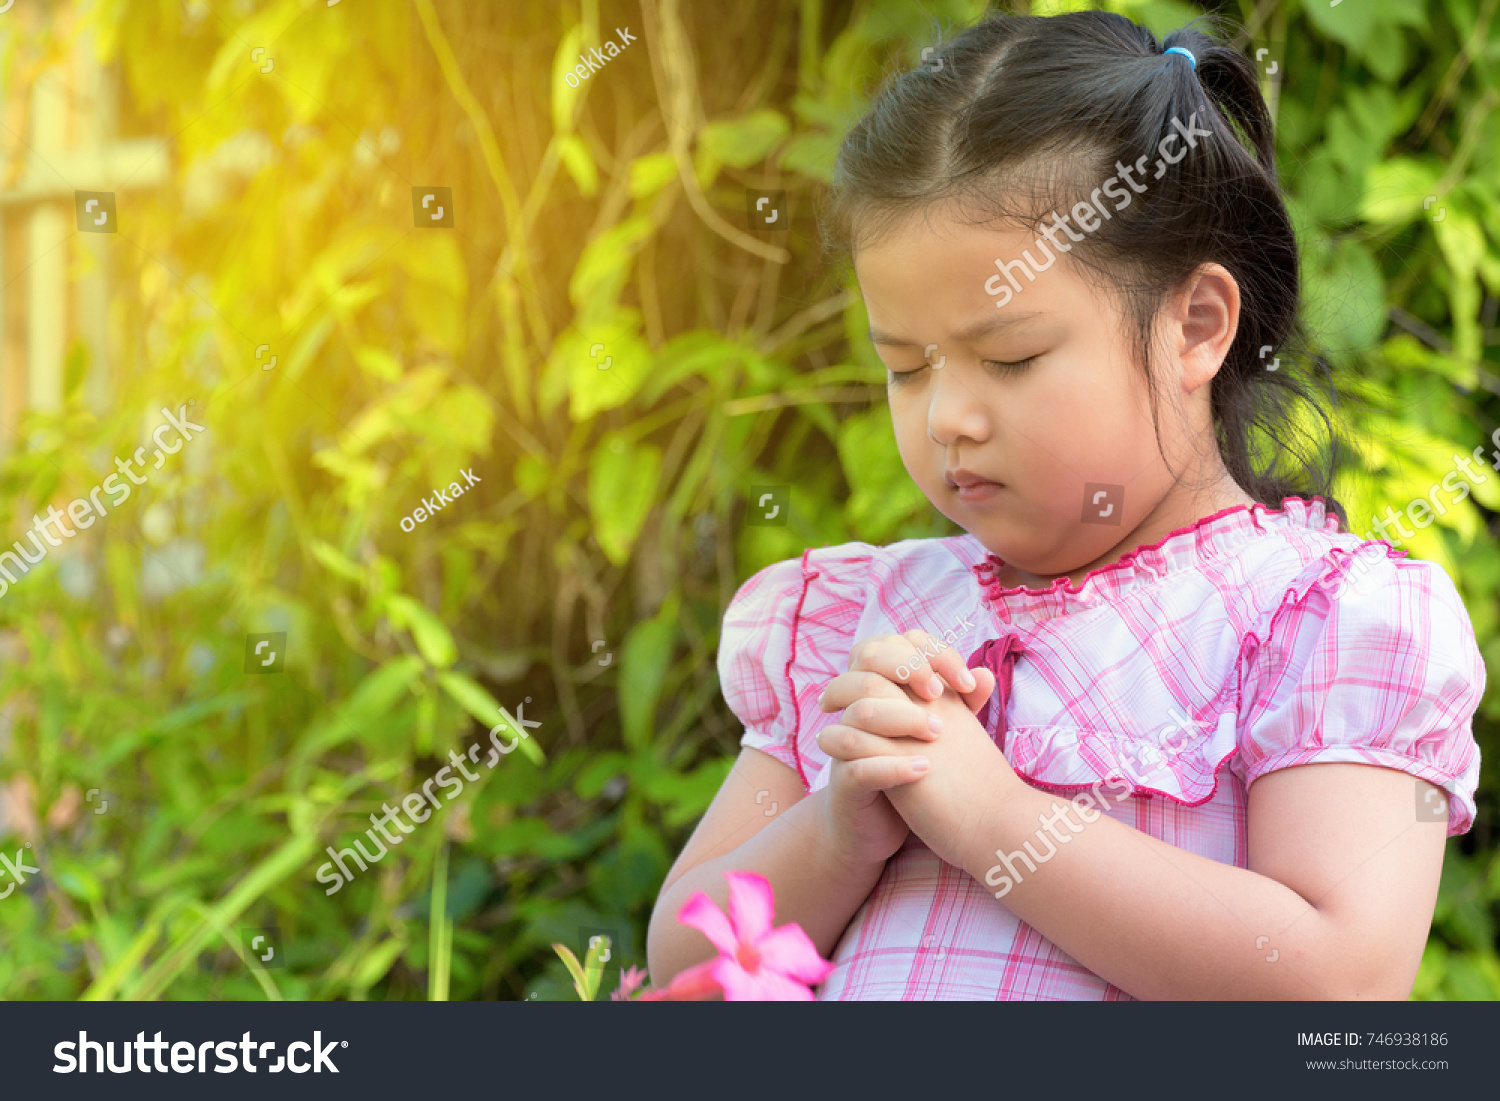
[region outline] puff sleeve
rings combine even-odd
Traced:
[[[815,743],[818,732],[838,718],[817,708],[817,701],[828,681],[848,670],[848,656],[869,595],[870,555],[858,553],[863,544],[846,544],[839,547],[805,551],[801,558],[782,561],[761,569],[741,586],[725,612],[717,661],[721,690],[730,709],[745,727],[740,745],[759,749],[796,770],[808,792],[828,760]]]
[[[1473,823],[1480,757],[1471,722],[1485,689],[1486,673],[1469,616],[1448,573],[1437,563],[1393,558],[1386,545],[1366,544],[1359,553],[1320,562],[1321,572],[1301,588],[1293,586],[1269,621],[1265,643],[1251,637],[1241,664],[1238,770],[1247,785],[1273,770],[1318,762],[1362,763],[1400,770],[1444,788],[1449,797],[1448,837],[1466,832]]]

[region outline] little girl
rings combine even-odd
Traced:
[[[1199,31],[1178,31],[1164,41],[1121,16],[1088,12],[1047,18],[992,16],[937,52],[943,63],[898,76],[842,145],[827,224],[850,254],[884,363],[896,443],[911,478],[965,536],[821,548],[763,569],[742,586],[726,613],[718,662],[725,699],[745,726],[741,756],[662,886],[647,941],[652,980],[659,985],[714,950],[674,915],[695,889],[725,902],[724,870],[759,871],[774,885],[778,924],[796,920],[836,967],[818,991],[826,999],[1408,998],[1432,921],[1445,839],[1471,827],[1480,756],[1470,729],[1486,678],[1466,610],[1443,568],[1347,533],[1327,473],[1307,472],[1316,494],[1263,470],[1252,427],[1288,462],[1295,399],[1317,397],[1267,359],[1297,347],[1298,247],[1275,177],[1271,123],[1249,60]]]

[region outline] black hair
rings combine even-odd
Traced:
[[[1347,517],[1330,489],[1346,445],[1320,399],[1325,386],[1334,405],[1340,405],[1330,364],[1309,346],[1302,320],[1298,245],[1276,174],[1273,125],[1250,60],[1195,23],[1157,40],[1151,31],[1118,14],[1090,11],[1041,17],[992,12],[912,69],[891,76],[840,146],[830,189],[819,205],[824,249],[844,258],[934,203],[973,215],[971,224],[1004,220],[1035,226],[1047,211],[1069,211],[1123,166],[1158,165],[1158,176],[1071,251],[1089,282],[1116,295],[1132,328],[1156,426],[1158,389],[1150,367],[1153,326],[1165,298],[1205,262],[1218,262],[1234,276],[1242,296],[1238,330],[1210,390],[1215,432],[1225,468],[1248,495],[1276,510],[1286,496],[1319,497],[1347,530]],[[1328,455],[1300,424],[1303,402],[1327,430]],[[1174,132],[1184,156],[1163,174],[1158,149]],[[1183,130],[1213,131],[1189,150]],[[1191,51],[1197,62],[1164,51],[1173,46]],[[1258,461],[1256,447],[1271,447],[1269,462]]]

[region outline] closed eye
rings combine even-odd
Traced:
[[[1022,360],[1013,362],[986,360],[980,362],[985,366],[995,368],[1002,373],[1011,373],[1020,371],[1040,358],[1040,355],[1034,355]]]
[[[1040,358],[1040,355],[1035,355],[1022,360],[1010,362],[1005,361],[981,360],[982,365],[993,369],[1002,374],[1007,374],[1019,372]],[[896,372],[888,370],[888,385],[903,385],[911,383],[924,371],[929,369],[930,365],[924,365],[909,371]]]

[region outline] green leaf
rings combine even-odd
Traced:
[[[1306,287],[1306,310],[1313,339],[1334,353],[1357,351],[1372,346],[1387,325],[1383,281],[1379,267],[1365,245],[1352,238],[1344,238],[1332,245],[1312,243],[1303,262],[1303,275]]]
[[[1384,23],[1374,26],[1361,52],[1366,63],[1378,78],[1386,82],[1396,81],[1405,67],[1405,34],[1394,24]]]
[[[631,762],[630,775],[648,801],[666,808],[662,820],[675,828],[685,825],[701,817],[727,778],[733,766],[733,759],[728,757],[705,762],[688,775],[666,769],[657,760],[641,755]],[[776,813],[776,808],[768,803],[761,806],[761,813]]]
[[[315,559],[331,572],[347,580],[357,584],[363,583],[365,576],[364,571],[330,544],[316,539],[309,542],[309,549]]]
[[[1455,196],[1445,218],[1434,223],[1434,232],[1441,250],[1450,268],[1448,292],[1453,331],[1453,350],[1456,358],[1465,363],[1475,363],[1483,354],[1483,338],[1478,320],[1481,303],[1478,271],[1486,252],[1486,234],[1475,217],[1462,207]],[[1470,387],[1478,384],[1476,376]]]
[[[357,990],[367,990],[387,974],[397,958],[410,946],[407,940],[391,936],[368,952],[359,962],[351,979],[351,987]]]
[[[591,455],[588,484],[588,496],[594,536],[607,557],[617,566],[622,566],[629,560],[631,551],[655,499],[656,484],[662,465],[662,451],[654,445],[630,443],[622,434],[612,433],[602,438]]]
[[[889,411],[883,406],[848,417],[839,427],[838,449],[842,467],[851,489],[845,511],[849,525],[868,540],[879,541],[891,536],[902,521],[931,507],[930,503],[906,470],[895,447]]]
[[[562,36],[553,62],[552,81],[552,119],[555,134],[564,135],[572,132],[578,101],[583,93],[583,82],[574,80],[579,85],[575,87],[566,80],[567,74],[572,72],[577,62],[577,55],[581,52],[582,26],[576,23]]]
[[[1399,101],[1391,89],[1376,84],[1371,87],[1351,87],[1346,91],[1343,102],[1330,112],[1327,122],[1324,141],[1337,162],[1351,178],[1361,178],[1368,167],[1380,158],[1390,141],[1410,124],[1412,113],[1421,106],[1414,97]]]
[[[601,935],[596,942],[590,944],[586,952],[584,966],[584,1000],[592,1001],[596,999],[604,968],[604,958],[610,947],[610,938],[606,935]]]
[[[539,459],[527,452],[518,460],[514,469],[513,479],[517,487],[523,491],[529,499],[534,499],[543,493],[552,480],[553,474],[551,469]]]
[[[369,346],[358,348],[355,356],[356,362],[367,374],[382,381],[394,382],[401,378],[402,370],[400,363],[395,357],[385,350]]]
[[[1472,280],[1477,274],[1479,263],[1485,252],[1486,241],[1484,231],[1477,219],[1467,212],[1455,206],[1449,208],[1443,218],[1434,222],[1434,232],[1441,250],[1455,277],[1460,280]]]
[[[761,162],[789,130],[789,123],[781,113],[769,108],[762,108],[742,117],[715,121],[704,126],[698,138],[717,160],[732,167],[742,169]]]
[[[438,849],[429,897],[429,948],[428,959],[429,981],[429,1001],[447,1001],[451,968],[453,922],[446,903],[449,854],[448,846],[444,844]]]
[[[642,749],[650,743],[657,701],[671,662],[679,629],[677,623],[679,600],[674,592],[652,618],[636,624],[630,631],[623,645],[619,679],[622,734],[626,747],[632,751]]]
[[[591,858],[588,869],[589,889],[591,894],[609,908],[625,911],[650,904],[658,892],[676,853],[668,851],[655,824],[638,823],[627,815],[616,829],[617,844]],[[623,967],[628,944],[614,945],[614,959]],[[726,763],[732,767],[732,759],[726,757]]]
[[[708,192],[716,180],[723,165],[707,145],[699,144],[692,157],[694,173],[700,190]]]
[[[1444,170],[1441,163],[1432,158],[1419,159],[1406,157],[1396,157],[1373,165],[1367,170],[1360,214],[1364,220],[1380,225],[1397,226],[1407,223],[1424,214],[1424,202],[1431,196],[1425,212],[1432,217],[1439,213],[1436,185]]]
[[[559,141],[559,154],[562,162],[569,172],[584,197],[592,197],[597,193],[599,180],[596,166],[581,138],[574,134],[570,134]]]
[[[199,924],[187,926],[160,957],[122,993],[126,1000],[156,1000],[181,972],[193,964],[209,939],[216,931],[233,924],[255,900],[259,899],[278,883],[305,868],[316,851],[316,836],[308,834],[291,838],[256,864],[220,899],[206,909],[198,908],[203,917]]]
[[[628,190],[633,199],[648,199],[654,196],[676,178],[678,173],[675,159],[670,152],[658,152],[637,157],[632,160],[629,167]]]
[[[332,313],[327,313],[318,319],[294,344],[283,365],[285,380],[292,381],[298,379],[322,349],[325,342],[334,329],[337,322]]]
[[[694,375],[708,379],[723,378],[728,371],[750,354],[750,349],[711,330],[695,329],[675,335],[656,352],[648,372],[649,380],[641,391],[642,400],[652,404],[673,386]]]
[[[789,141],[783,152],[780,163],[784,169],[796,172],[806,177],[826,183],[831,182],[841,139],[838,133],[827,131],[809,131],[797,135]]]
[[[622,771],[628,760],[626,756],[617,752],[606,752],[596,757],[587,764],[578,775],[574,783],[574,791],[582,798],[593,798],[598,796],[609,780]]]
[[[551,378],[567,378],[570,417],[576,423],[588,421],[601,412],[622,406],[637,394],[650,374],[652,357],[649,349],[639,335],[639,313],[633,310],[617,310],[604,314],[597,314],[561,336],[554,344],[547,368],[549,391],[553,384]]]
[[[1357,53],[1362,53],[1376,28],[1383,26],[1426,27],[1425,0],[1362,0],[1358,2],[1344,2],[1334,6],[1326,0],[1312,0],[1302,7],[1310,21],[1319,31],[1349,47]]]
[[[574,268],[569,287],[570,300],[579,313],[593,316],[615,308],[636,254],[653,229],[653,224],[645,214],[639,214],[626,219],[598,236],[585,247]]]
[[[443,668],[452,665],[457,658],[457,649],[451,634],[441,621],[418,601],[401,594],[393,594],[386,598],[386,608],[393,626],[409,630],[422,656],[434,667]]]
[[[555,941],[552,945],[554,950],[561,959],[573,979],[574,988],[581,1000],[588,1001],[592,999],[587,992],[587,980],[584,969],[572,951],[566,946]]]
[[[436,674],[437,683],[466,711],[486,727],[494,726],[501,711],[500,705],[488,691],[464,674],[452,671],[444,671]]]
[[[508,823],[492,835],[489,843],[490,855],[504,857],[533,855],[548,861],[559,862],[573,859],[586,850],[576,837],[556,831],[545,822],[535,818],[519,818]]]
[[[360,735],[370,722],[389,714],[423,672],[422,660],[414,655],[402,655],[392,659],[363,678],[353,692],[334,709],[332,713],[298,743],[297,752],[299,759],[309,759],[346,740]]]
[[[1034,5],[1032,10],[1037,14],[1057,14],[1063,11],[1078,11],[1101,7],[1124,14],[1147,27],[1160,37],[1187,24],[1191,20],[1200,17],[1201,12],[1193,6],[1176,0],[1116,0],[1112,3],[1100,4],[1077,0],[1071,3],[1053,0],[1046,7],[1044,11]]]
[[[461,300],[466,297],[468,281],[467,268],[458,245],[451,235],[435,232],[418,233],[403,240],[399,255],[400,264],[411,278],[431,286],[452,299]]]
[[[546,765],[546,758],[535,737],[532,737],[519,720],[506,709],[501,706],[500,715],[508,732],[515,732],[519,737],[519,748],[523,755],[539,766]],[[492,745],[490,752],[496,752]]]

